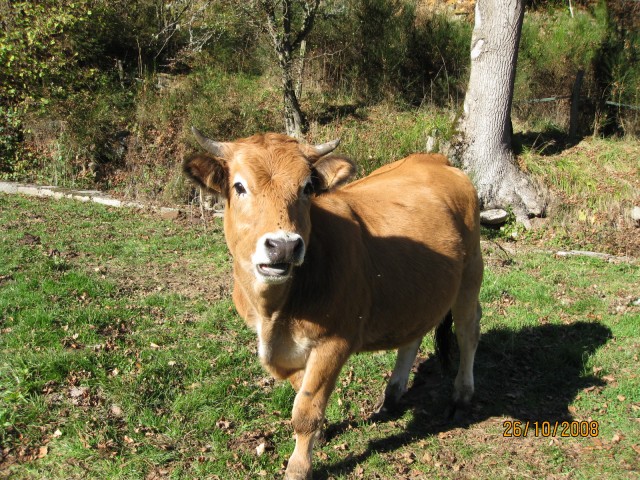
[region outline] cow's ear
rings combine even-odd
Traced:
[[[315,191],[319,193],[331,190],[341,186],[348,182],[356,174],[356,168],[354,162],[346,157],[334,156],[327,156],[319,159],[313,164],[314,176],[313,174]]]
[[[185,159],[183,163],[183,171],[191,180],[199,186],[225,196],[227,195],[228,172],[226,162],[219,158],[206,154],[196,154]]]

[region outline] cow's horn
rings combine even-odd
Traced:
[[[224,157],[223,146],[223,142],[217,142],[204,136],[197,128],[193,127],[191,129],[198,143],[206,150],[210,153],[217,157]]]
[[[323,156],[328,154],[335,150],[340,142],[340,138],[318,145],[314,146],[314,149],[318,156]]]

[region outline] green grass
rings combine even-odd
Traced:
[[[165,221],[148,214],[79,203],[0,196],[0,459],[0,476],[20,479],[129,478],[249,478],[278,476],[294,445],[289,421],[294,394],[289,384],[272,382],[257,362],[255,338],[235,312],[229,294],[230,261],[218,221],[203,226],[188,219]],[[506,253],[493,242],[485,242],[487,269],[483,290],[483,339],[477,355],[475,404],[467,425],[447,424],[444,414],[451,392],[452,375],[442,375],[426,338],[416,379],[404,402],[405,409],[395,418],[374,422],[367,419],[393,365],[392,353],[356,355],[346,364],[327,411],[327,443],[315,448],[315,478],[398,478],[403,476],[497,478],[567,476],[571,478],[629,478],[638,472],[640,385],[637,368],[640,351],[640,308],[631,304],[639,297],[640,268],[634,263],[611,263],[589,258],[556,258],[551,254],[519,252],[506,261]],[[505,420],[552,422],[569,420],[599,422],[597,438],[503,437]],[[266,452],[258,457],[255,448],[265,442]]]
[[[338,153],[355,159],[359,167],[359,175],[363,176],[384,165],[407,156],[413,153],[425,151],[428,135],[434,135],[441,142],[451,140],[454,133],[452,114],[445,110],[429,107],[406,109],[388,103],[372,106],[361,106],[345,97],[344,101],[327,109],[335,116],[330,123],[313,122],[309,136],[313,144],[340,137],[341,141]],[[333,110],[350,112],[341,115]],[[323,112],[314,112],[315,116],[323,116]]]
[[[520,160],[526,169],[548,186],[553,196],[548,214],[549,218],[541,237],[545,244],[565,248],[574,248],[606,252],[621,255],[638,255],[640,244],[634,222],[631,218],[631,209],[640,203],[640,142],[631,138],[619,139],[593,139],[589,138],[570,148],[555,154],[545,153],[545,148],[531,149],[523,153]]]

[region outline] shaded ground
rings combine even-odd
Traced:
[[[505,454],[513,456],[518,465],[512,474],[523,474],[522,467],[530,468],[538,478],[555,478],[556,468],[540,455],[540,446],[563,445],[575,454],[595,448],[608,448],[598,437],[588,439],[581,445],[568,445],[567,439],[542,430],[543,421],[553,425],[580,420],[570,406],[577,395],[602,389],[606,382],[594,375],[584,375],[585,366],[582,362],[612,337],[607,327],[594,323],[576,323],[569,325],[544,325],[515,332],[509,329],[494,329],[483,334],[476,365],[476,391],[473,407],[459,420],[449,420],[446,413],[450,408],[453,375],[443,375],[436,357],[419,358],[414,367],[414,381],[395,415],[372,417],[370,425],[382,425],[379,438],[369,441],[364,450],[328,467],[326,473],[317,477],[327,479],[336,474],[355,473],[358,465],[362,464],[373,454],[393,458],[397,465],[398,478],[424,478],[419,470],[412,473],[411,465],[417,462],[430,465],[437,471],[455,477],[476,477],[481,471],[489,475],[492,461]],[[486,452],[472,458],[458,457],[455,452],[462,444],[486,445]],[[335,442],[345,430],[358,427],[358,422],[346,422],[328,426],[327,438]],[[384,434],[385,425],[402,418],[408,410],[414,414],[400,433]],[[441,451],[435,456],[427,451],[421,456],[415,445],[427,444],[434,439],[440,443]],[[531,425],[527,435],[513,436],[510,426],[517,421]],[[548,368],[550,356],[562,357],[562,361],[552,369]],[[408,445],[414,445],[414,451],[401,453]],[[640,463],[628,466],[636,470]],[[540,429],[535,433],[536,421]]]

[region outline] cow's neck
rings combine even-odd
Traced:
[[[261,321],[266,321],[275,320],[283,309],[287,301],[291,287],[290,281],[277,285],[260,283],[256,282],[254,275],[243,270],[237,265],[234,272],[235,288],[241,289],[238,293],[242,296],[244,301],[252,311],[251,313],[259,317]]]

